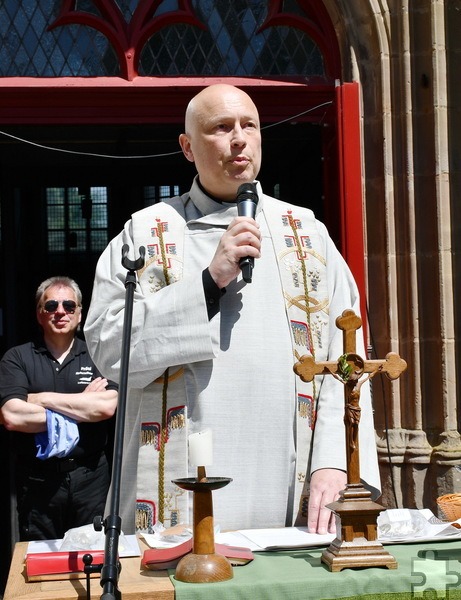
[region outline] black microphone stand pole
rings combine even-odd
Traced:
[[[95,518],[94,528],[101,530],[104,525],[105,537],[105,544],[104,563],[102,567],[100,584],[103,588],[102,600],[119,600],[122,596],[117,584],[121,567],[118,558],[118,544],[121,531],[121,518],[119,514],[121,479],[121,469],[122,463],[128,376],[134,291],[136,286],[136,273],[144,264],[145,250],[144,246],[139,248],[140,257],[134,261],[127,259],[129,247],[125,244],[122,248],[122,266],[128,270],[125,282],[126,293],[125,298],[125,309],[123,329],[117,413],[116,418],[113,461],[109,510],[109,516],[104,520],[100,517]]]

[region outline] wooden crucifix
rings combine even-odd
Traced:
[[[377,540],[377,517],[384,508],[371,499],[371,492],[364,487],[360,478],[359,438],[358,433],[360,418],[360,390],[363,383],[380,373],[385,373],[391,380],[397,379],[408,365],[397,353],[388,353],[384,359],[365,360],[356,353],[356,333],[362,324],[361,318],[351,310],[346,310],[336,320],[336,326],[343,331],[343,344],[344,354],[335,361],[316,362],[313,356],[303,356],[294,366],[295,373],[305,382],[311,382],[316,375],[332,375],[344,385],[345,412],[344,416],[346,443],[347,486],[341,493],[339,500],[326,506],[336,514],[336,538],[322,554],[322,561],[328,565],[331,571],[339,571],[347,567],[384,566],[390,568],[397,568],[397,562],[383,547]]]

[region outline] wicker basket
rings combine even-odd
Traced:
[[[450,521],[454,521],[461,518],[461,494],[457,493],[443,495],[437,498],[437,503],[439,507],[443,513],[446,519]]]

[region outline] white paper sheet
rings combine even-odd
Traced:
[[[241,530],[237,532],[221,533],[217,536],[216,542],[247,547],[254,551],[263,551],[293,548],[304,548],[320,546],[328,546],[336,536],[332,534],[321,535],[308,533],[307,528],[303,527],[293,527],[289,528],[261,529],[253,529]],[[419,535],[410,531],[405,535],[397,534],[377,537],[382,544],[410,543],[415,542],[461,539],[461,529],[455,528],[449,523],[441,521],[428,509],[416,511],[425,518],[427,523],[423,533]],[[384,511],[390,514],[394,522],[406,520],[412,511],[404,509],[397,511]]]
[[[237,532],[220,533],[216,538],[216,542],[231,545],[246,547],[254,551],[280,550],[281,549],[328,546],[335,537],[334,533],[324,535],[308,533],[307,528],[299,527],[289,527],[287,528],[263,529],[253,529],[241,530]]]
[[[140,556],[141,554],[140,547],[136,535],[126,535],[122,534],[119,538],[119,557],[125,557]],[[60,552],[63,539],[54,540],[32,541],[28,543],[27,554],[36,553]],[[105,542],[104,538],[98,548],[94,547],[88,551],[93,550],[104,550]]]
[[[308,533],[307,527],[270,528],[266,529],[247,529],[230,532],[220,532],[219,527],[215,527],[215,542],[228,545],[245,547],[255,552],[295,548],[324,547],[328,546],[336,536],[332,534],[323,535]],[[383,544],[390,544],[461,539],[461,530],[446,522],[441,521],[428,509],[390,509],[380,514],[387,516],[385,520],[393,524],[389,535],[379,535],[378,539]],[[163,548],[172,547],[185,540],[186,529],[185,528],[179,541],[170,543],[157,535],[144,534],[145,541],[151,547]],[[421,516],[425,519],[424,528],[420,527],[421,523]],[[412,531],[412,518],[415,525]],[[415,527],[417,519],[419,528]],[[461,524],[461,519],[455,523]],[[403,536],[402,531],[406,532]]]

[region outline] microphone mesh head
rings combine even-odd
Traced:
[[[237,203],[242,201],[249,200],[255,203],[259,202],[258,201],[257,186],[255,183],[244,183],[239,186],[237,193]]]

